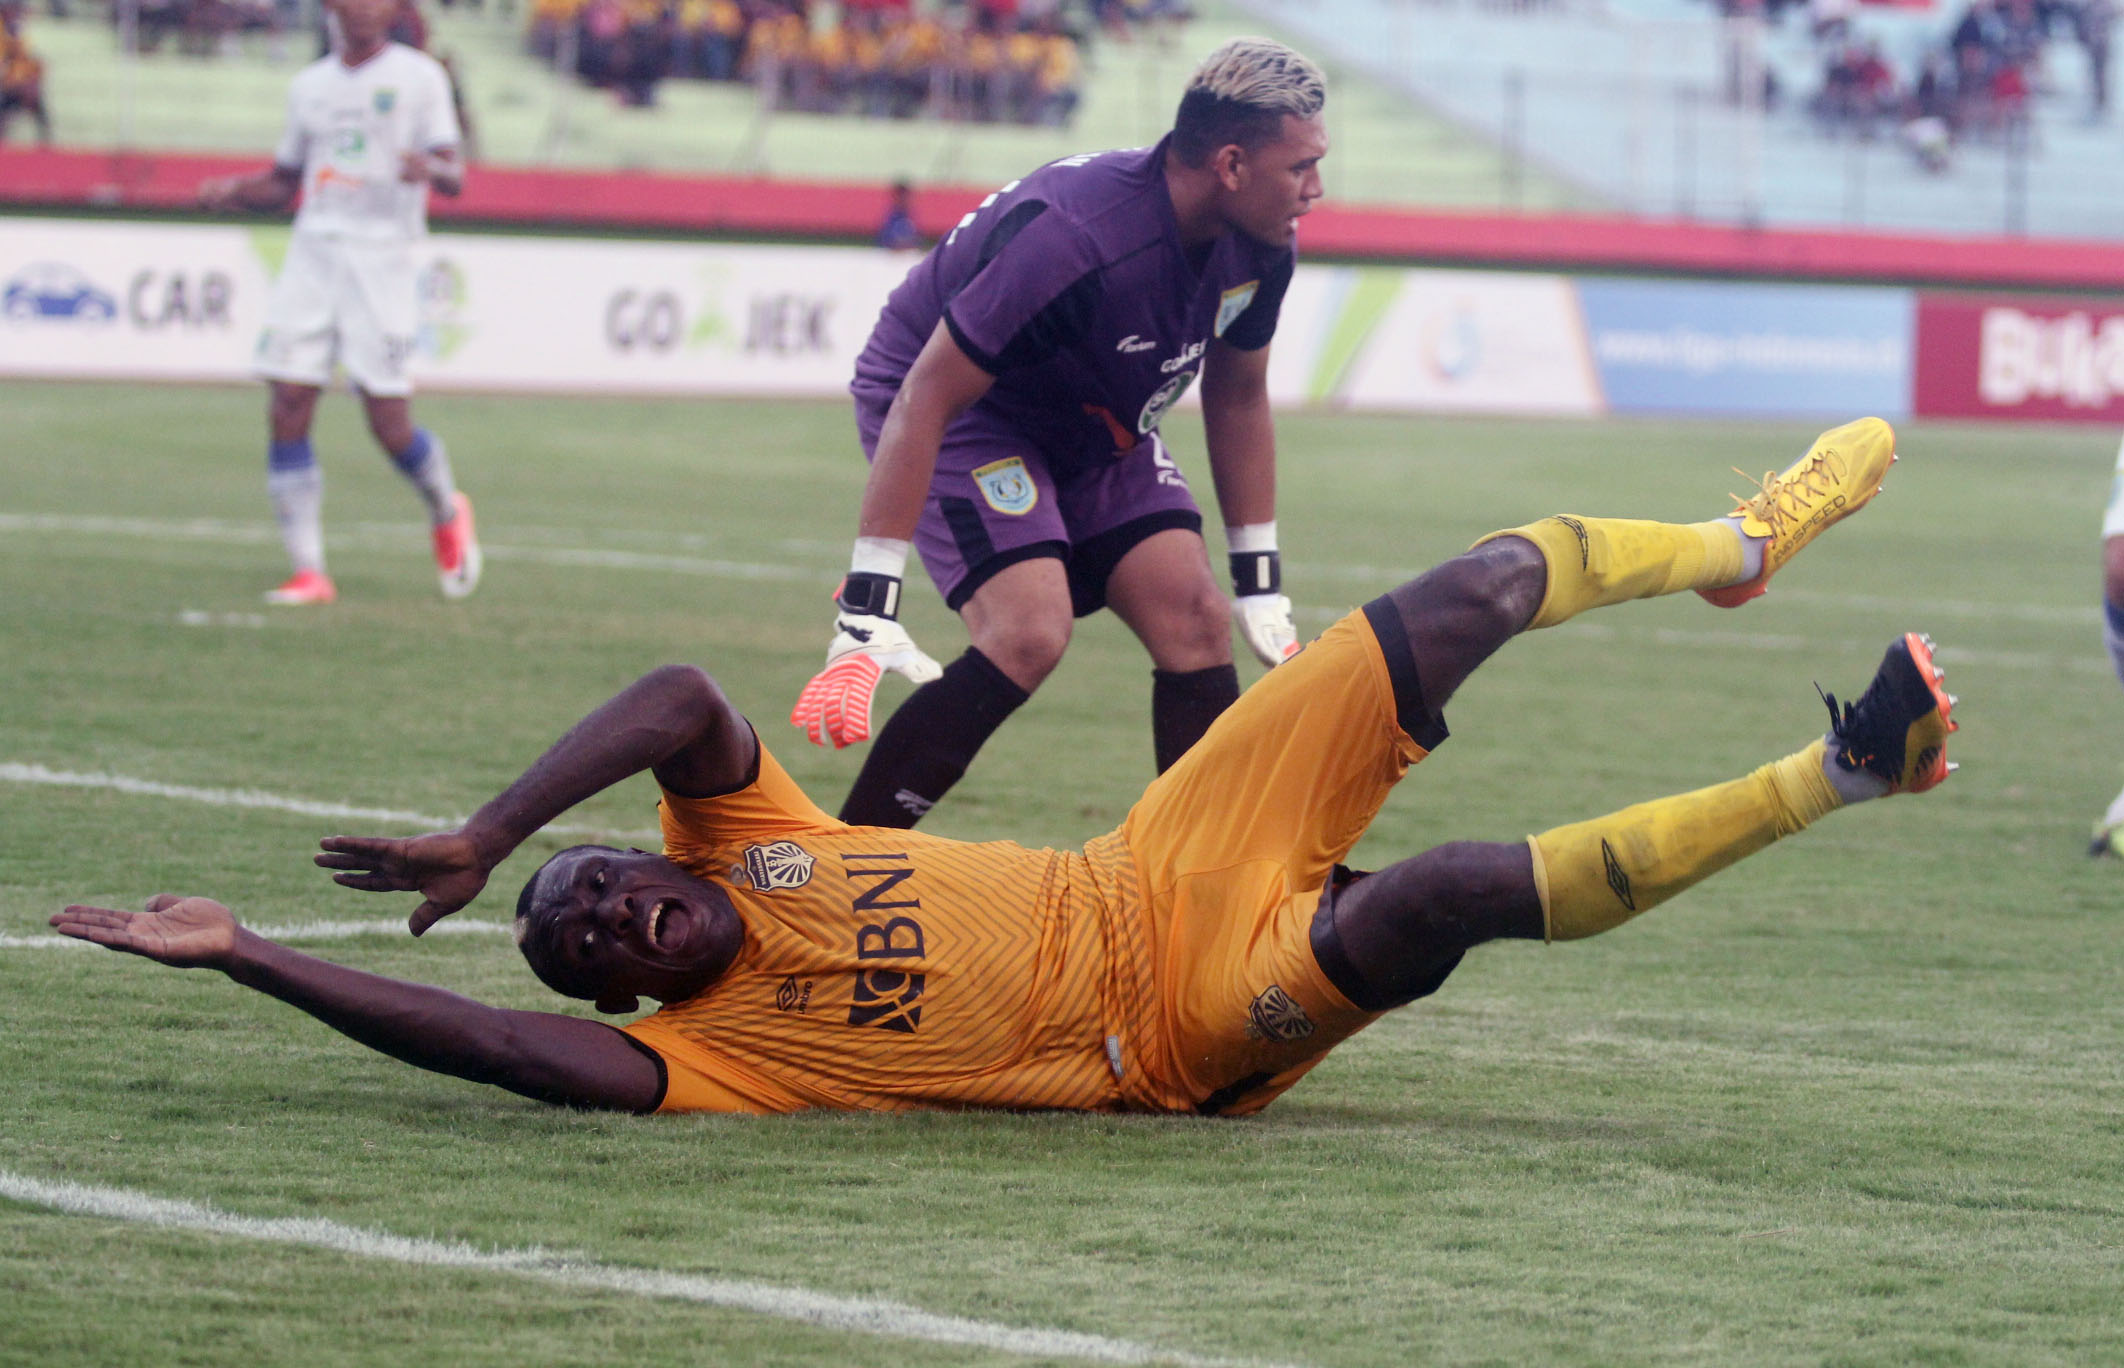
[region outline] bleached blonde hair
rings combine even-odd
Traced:
[[[1325,78],[1319,67],[1297,51],[1267,38],[1241,37],[1227,41],[1210,54],[1195,71],[1181,99],[1173,130],[1173,149],[1184,165],[1201,166],[1217,148],[1235,143],[1250,150],[1273,141],[1281,134],[1284,117],[1310,118],[1320,113],[1325,103]]]

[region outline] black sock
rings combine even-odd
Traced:
[[[988,737],[1030,696],[977,649],[971,648],[945,668],[941,677],[916,689],[883,726],[839,816],[851,825],[911,828],[959,779]]]
[[[1152,715],[1157,771],[1162,774],[1198,740],[1221,713],[1239,698],[1240,689],[1235,665],[1228,664],[1190,672],[1153,671]]]

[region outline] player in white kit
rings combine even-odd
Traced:
[[[2104,641],[2120,678],[2124,680],[2124,445],[2120,447],[2102,527],[2104,554]],[[2120,839],[2124,839],[2124,792],[2120,792],[2095,824],[2089,850],[2090,856],[2121,855]]]
[[[265,597],[278,605],[331,603],[337,590],[326,572],[321,517],[322,479],[309,436],[319,395],[338,363],[361,395],[371,433],[428,505],[442,593],[460,599],[476,588],[482,563],[469,500],[456,489],[443,442],[411,421],[409,363],[419,327],[415,248],[425,235],[428,186],[453,196],[461,191],[460,130],[447,77],[436,60],[386,38],[397,0],[327,0],[342,37],[334,53],[304,68],[291,82],[286,127],[270,169],[211,180],[199,188],[202,207],[280,212],[301,197],[285,264],[271,296],[255,364],[271,390],[268,488],[294,573]]]

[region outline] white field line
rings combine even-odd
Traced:
[[[830,558],[810,566],[730,560],[689,555],[588,548],[499,544],[482,541],[483,553],[491,559],[516,560],[566,566],[645,571],[750,580],[830,579],[837,573]],[[73,536],[145,539],[176,538],[234,544],[278,544],[279,532],[269,524],[208,519],[170,520],[39,514],[0,514],[0,533],[51,533]],[[335,546],[413,546],[418,540],[411,525],[361,524],[349,529],[334,529]]]
[[[377,921],[326,921],[259,925],[248,928],[271,941],[289,943],[332,941],[383,935],[412,939],[402,920]],[[0,950],[28,950],[96,948],[92,942],[56,934],[20,935],[0,934]],[[455,935],[488,935],[508,933],[512,927],[498,922],[453,917],[436,924],[425,933],[425,938]]]
[[[207,1205],[119,1189],[38,1180],[0,1168],[0,1197],[68,1214],[307,1248],[407,1265],[522,1276],[562,1286],[698,1303],[853,1333],[964,1346],[1040,1358],[1115,1364],[1173,1364],[1188,1368],[1255,1368],[1244,1361],[1210,1358],[1109,1337],[1054,1329],[1021,1327],[927,1312],[901,1303],[828,1294],[801,1288],[602,1263],[537,1248],[493,1249],[362,1229],[319,1218],[255,1218],[231,1214]]]
[[[757,580],[824,580],[836,574],[835,563],[825,552],[815,565],[733,560],[677,553],[658,553],[578,547],[482,543],[487,556],[549,564]],[[1883,595],[1780,588],[1780,601],[1854,609],[1907,611],[1915,617],[2093,626],[2100,623],[2100,608],[2092,590],[2084,603],[2015,603],[1923,598],[1912,601]],[[277,544],[279,533],[270,523],[209,519],[163,519],[0,513],[0,533],[39,533],[140,538],[172,537],[240,544]],[[1289,565],[1295,583],[1309,580],[1358,581],[1384,590],[1427,568],[1414,565],[1387,567],[1356,564],[1295,561]],[[374,546],[416,545],[419,531],[410,524],[365,523],[334,531],[335,542]]]
[[[437,830],[458,827],[467,819],[401,810],[309,800],[247,789],[219,789],[170,784],[100,772],[57,771],[35,763],[0,762],[0,782],[112,790],[134,796],[165,798],[217,806],[272,810],[304,816]],[[543,829],[548,833],[564,835],[601,835],[634,838],[660,836],[655,832],[616,830],[608,827],[555,823]]]

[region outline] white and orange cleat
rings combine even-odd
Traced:
[[[1720,607],[1735,608],[1765,592],[1769,578],[1825,529],[1862,508],[1879,490],[1890,465],[1897,460],[1893,427],[1878,417],[1867,417],[1822,433],[1800,460],[1781,473],[1764,477],[1758,494],[1737,499],[1733,513],[1744,536],[1764,539],[1762,567],[1756,576],[1740,583],[1696,591],[1706,600]]]
[[[453,495],[455,512],[450,521],[433,527],[433,547],[442,594],[449,599],[461,599],[470,595],[478,585],[483,567],[483,556],[477,539],[471,502],[461,490]]]
[[[319,570],[305,569],[297,572],[277,587],[264,595],[265,602],[272,605],[291,606],[324,605],[336,602],[336,588],[332,580]]]

